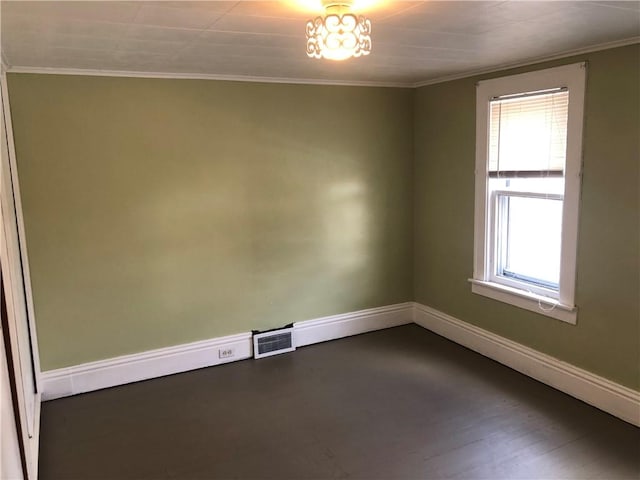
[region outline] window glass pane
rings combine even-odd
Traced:
[[[499,275],[517,278],[557,289],[559,282],[561,246],[562,214],[563,200],[539,198],[508,196],[503,204],[506,209],[503,216],[505,220],[500,227],[502,230],[501,255],[502,260]]]
[[[568,111],[568,91],[536,94],[518,98],[497,99],[490,102],[489,170],[493,172],[500,171],[543,171],[547,170],[562,171],[565,165]]]

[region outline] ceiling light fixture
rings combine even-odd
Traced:
[[[362,15],[357,15],[351,12],[353,0],[324,0],[323,5],[326,14],[308,21],[306,26],[307,46],[307,55],[312,58],[323,58],[333,60],[340,60],[367,55],[371,52],[371,21]]]

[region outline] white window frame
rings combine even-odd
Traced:
[[[518,289],[522,289],[523,281],[516,278],[510,278],[499,273],[502,268],[501,249],[499,244],[503,239],[498,237],[498,224],[505,221],[500,217],[505,213],[501,211],[501,198],[512,197],[543,199],[558,201],[563,201],[563,195],[559,194],[538,193],[532,192],[499,190],[495,190],[490,193],[491,198],[490,203],[488,208],[492,210],[490,218],[494,219],[490,224],[489,246],[490,250],[493,254],[489,256],[489,281],[498,284],[509,286]],[[540,285],[525,283],[529,292],[551,298],[558,299],[559,296],[558,291]],[[507,232],[502,231],[503,235]]]
[[[573,324],[577,322],[577,308],[575,304],[575,288],[578,226],[582,163],[582,146],[586,73],[586,63],[578,63],[553,68],[478,82],[476,96],[476,152],[474,242],[474,266],[471,292]],[[488,198],[489,164],[489,137],[490,101],[497,97],[528,92],[548,90],[561,87],[569,90],[566,161],[564,178],[565,184],[562,219],[561,254],[559,289],[557,293],[535,288],[524,282],[496,282],[494,273],[495,249],[491,208],[494,203]]]

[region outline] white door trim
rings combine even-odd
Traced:
[[[41,380],[40,375],[41,371],[37,337],[37,331],[35,319],[35,313],[29,263],[21,195],[18,173],[10,104],[6,73],[3,69],[1,73],[1,83],[3,103],[7,133],[7,139],[9,150],[9,161],[11,169],[12,180],[14,191],[14,197],[18,227],[18,236],[20,244],[20,255],[21,255],[27,304],[27,311],[32,344],[35,371],[36,387],[37,391],[41,393]]]
[[[0,195],[4,200],[4,206],[15,206],[15,220],[17,225],[13,225],[13,216],[9,217],[0,208],[0,255],[2,259],[2,270],[7,312],[9,344],[7,346],[13,362],[17,405],[14,406],[17,410],[26,471],[24,472],[25,478],[35,480],[37,476],[41,397],[39,390],[39,360],[29,276],[20,199],[17,178],[14,149],[5,72],[0,71],[0,83],[2,102],[0,113],[3,117],[1,124],[6,130],[8,156],[5,150],[4,142],[0,147],[2,151],[0,155],[2,163],[6,162],[11,177],[8,181],[12,183],[13,199],[10,192],[5,192],[0,185]],[[14,301],[17,297],[24,300],[24,317],[21,303],[18,311]],[[6,239],[7,232],[16,233],[18,243]],[[25,353],[23,340],[29,346],[28,363],[23,361]],[[20,287],[16,287],[16,282],[13,276],[16,271],[20,269]],[[17,323],[25,320],[28,325],[21,325]],[[15,266],[16,258],[21,263]],[[22,338],[22,333],[30,338]]]

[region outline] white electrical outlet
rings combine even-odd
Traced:
[[[223,359],[232,357],[236,354],[234,348],[228,347],[224,348],[219,349],[219,358]]]

